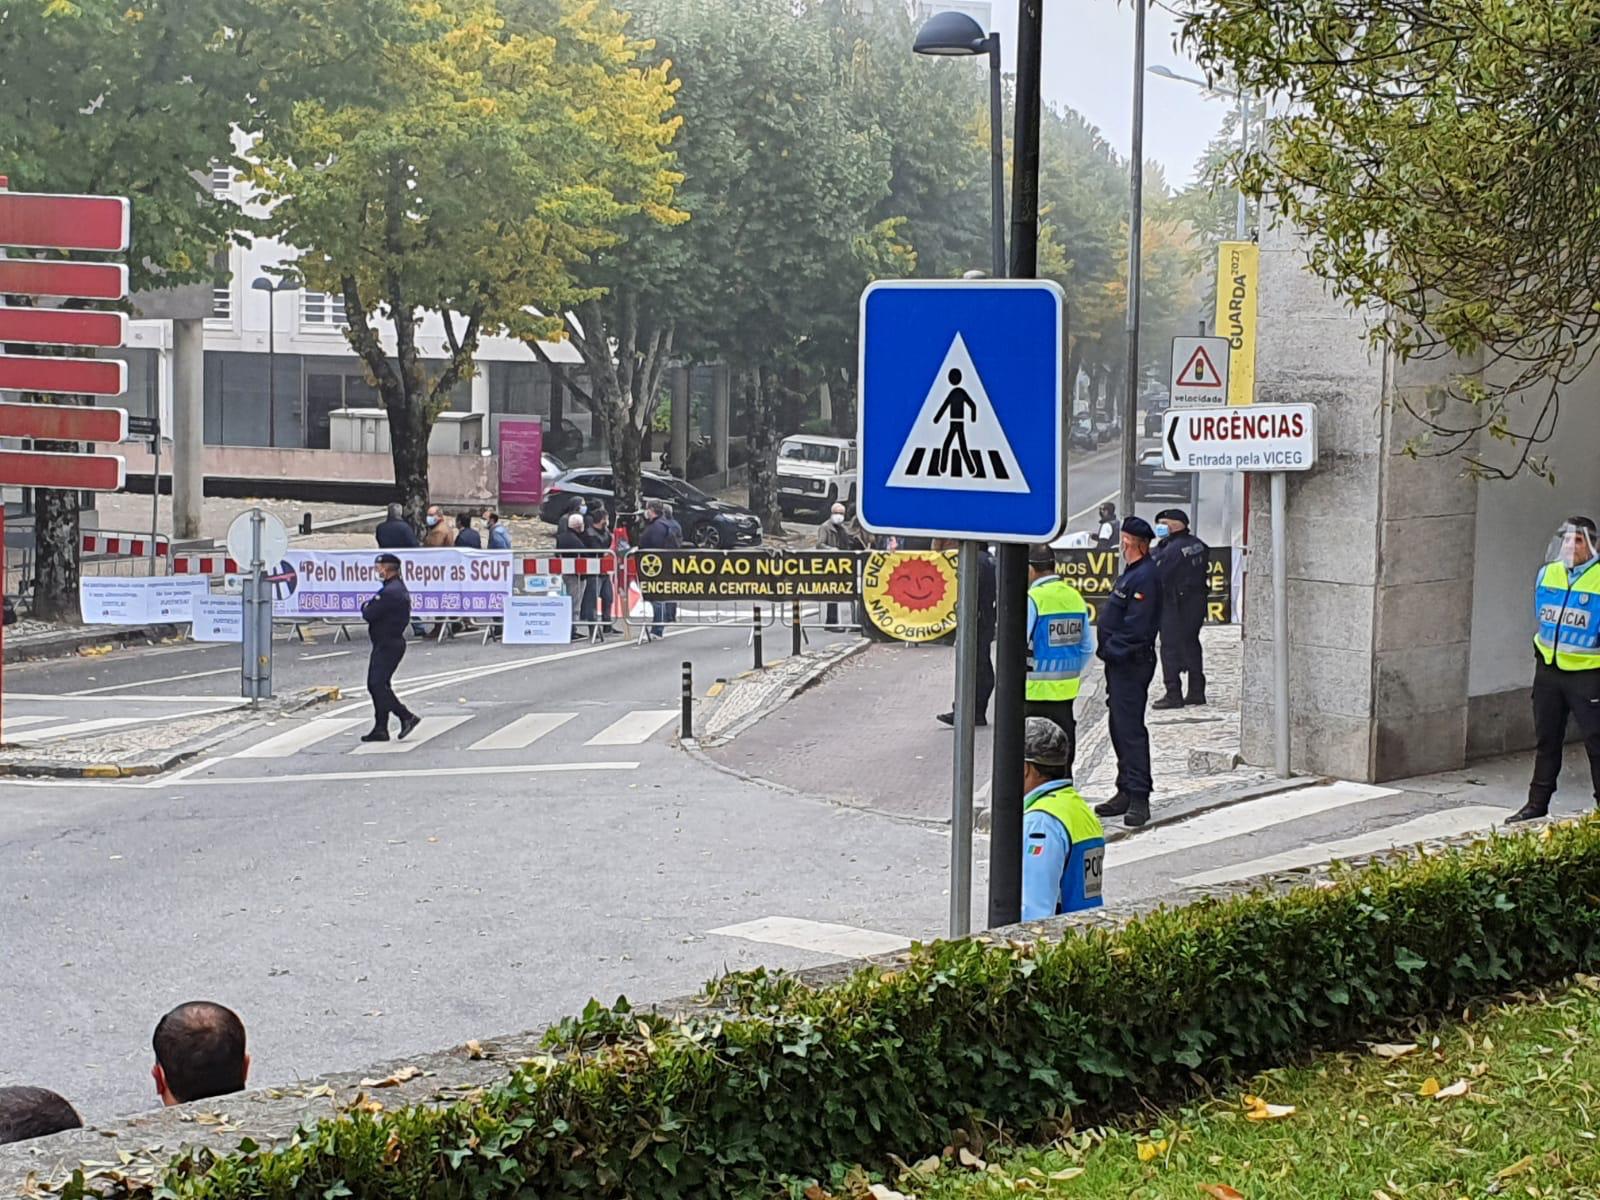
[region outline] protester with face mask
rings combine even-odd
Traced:
[[[842,502],[835,502],[831,507],[830,516],[818,528],[816,536],[816,546],[820,549],[836,551],[858,551],[866,548],[847,523],[847,508]],[[841,631],[843,627],[838,624],[838,603],[830,603],[826,605],[825,624],[829,631]]]
[[[454,545],[456,532],[452,522],[444,521],[442,511],[438,505],[430,505],[426,511],[425,520],[425,531],[422,543],[424,547],[449,547]]]
[[[1535,762],[1527,803],[1508,819],[1513,822],[1546,816],[1560,773],[1569,714],[1584,737],[1596,802],[1600,806],[1600,542],[1593,519],[1574,515],[1561,526],[1546,553],[1547,562],[1537,578],[1534,604],[1537,627],[1533,640],[1536,654],[1532,699],[1536,738]]]

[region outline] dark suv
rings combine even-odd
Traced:
[[[682,525],[685,544],[708,548],[729,548],[762,544],[762,529],[759,519],[747,508],[721,501],[675,478],[645,471],[641,477],[642,500],[662,500],[672,505],[674,518]],[[542,521],[557,527],[563,518],[575,510],[582,500],[600,500],[615,517],[614,480],[609,468],[576,468],[559,477],[549,488],[540,511]]]

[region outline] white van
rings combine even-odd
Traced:
[[[852,440],[821,436],[796,435],[785,438],[780,445],[777,463],[777,485],[779,502],[786,516],[802,511],[828,512],[833,503],[842,501],[852,514],[856,508],[857,460],[856,443]]]

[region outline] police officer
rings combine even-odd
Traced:
[[[392,679],[405,653],[404,633],[411,617],[411,603],[408,590],[400,577],[401,560],[396,555],[386,553],[378,556],[376,563],[383,582],[378,593],[363,604],[361,612],[368,625],[372,645],[366,686],[374,704],[375,727],[361,738],[361,742],[386,742],[390,740],[389,719],[391,714],[399,718],[399,738],[403,740],[416,728],[421,719],[403,705],[392,688]]]
[[[1536,657],[1532,697],[1537,749],[1527,803],[1508,819],[1511,823],[1545,816],[1560,775],[1569,713],[1584,737],[1596,802],[1600,806],[1600,542],[1593,519],[1574,515],[1560,529],[1537,579],[1534,604],[1537,629],[1534,638]]]
[[[1162,586],[1162,614],[1160,626],[1160,659],[1166,693],[1150,707],[1161,710],[1206,704],[1204,667],[1200,632],[1204,624],[1208,598],[1208,546],[1190,530],[1188,516],[1183,510],[1174,508],[1156,514],[1154,532],[1160,541],[1151,552],[1160,574]],[[1184,696],[1182,674],[1188,672],[1188,695]]]
[[[1052,547],[1038,544],[1030,549],[1027,624],[1028,659],[1025,696],[1025,715],[1041,717],[1058,725],[1066,738],[1065,774],[1072,775],[1076,737],[1074,703],[1080,688],[1080,675],[1095,650],[1087,603],[1078,590],[1058,577]]]
[[[1066,736],[1052,721],[1032,716],[1025,723],[1023,785],[1025,789],[1022,882],[1022,920],[1030,921],[1101,906],[1104,839],[1102,826],[1074,787],[1066,765],[1069,752]]]
[[[1101,816],[1122,816],[1126,827],[1137,828],[1149,822],[1149,797],[1153,786],[1145,714],[1148,692],[1156,667],[1155,643],[1162,612],[1161,579],[1149,552],[1154,530],[1143,518],[1128,515],[1121,525],[1121,552],[1124,569],[1099,609],[1097,655],[1105,665],[1109,734],[1119,762],[1115,796],[1094,809]]]

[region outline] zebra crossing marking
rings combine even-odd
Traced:
[[[558,713],[530,713],[522,716],[473,743],[467,747],[468,751],[522,750],[533,742],[560,727],[577,716],[575,712]]]
[[[412,734],[404,741],[396,740],[391,729],[391,741],[360,743],[350,753],[359,755],[408,753],[474,718],[469,715],[448,717],[435,717],[425,716]]]

